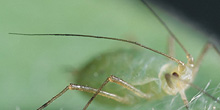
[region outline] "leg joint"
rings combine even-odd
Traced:
[[[77,85],[77,84],[70,83],[69,86],[66,86],[71,90],[79,90],[83,87],[81,85]]]
[[[113,75],[111,75],[108,79],[108,81],[113,82],[117,82],[121,79]]]

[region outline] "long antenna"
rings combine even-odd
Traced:
[[[90,35],[74,34],[31,34],[15,33],[10,33],[8,34],[20,35],[35,36],[70,36],[75,37],[73,36],[84,37],[95,38],[106,39],[118,41],[130,43],[144,48],[152,51],[162,55],[174,61],[183,66],[184,66],[184,63],[181,61],[173,57],[161,52],[156,50],[143,45],[137,42],[123,39],[116,38],[110,37],[98,36]]]
[[[181,47],[184,51],[186,53],[187,57],[191,57],[191,56],[188,52],[180,42],[175,35],[168,26],[161,18],[160,16],[159,18],[159,16],[150,6],[145,0],[141,0],[148,8],[152,13],[158,20],[162,25],[168,32],[175,40]]]

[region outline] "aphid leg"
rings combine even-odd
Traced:
[[[182,99],[187,110],[189,109],[188,105],[188,101],[186,95],[185,96],[185,91],[181,91],[179,92]]]
[[[55,100],[61,96],[68,90],[76,90],[92,93],[94,94],[99,90],[97,89],[86,86],[79,85],[75,84],[71,84],[66,87],[59,93],[47,102],[37,109],[38,110],[40,110],[46,107],[50,104]],[[125,97],[121,97],[114,94],[103,91],[100,91],[98,95],[104,96],[105,97],[110,98],[119,102],[124,103],[129,103],[129,100]]]
[[[169,87],[172,88],[174,88],[173,84],[171,80],[171,78],[173,78],[177,80],[183,81],[184,83],[184,81],[175,76],[171,76],[170,74],[165,74],[165,78]],[[188,103],[190,103],[188,101],[184,90],[180,90],[182,91],[179,91],[179,93],[181,97],[181,99],[182,99],[187,110],[189,109]],[[187,82],[187,84],[188,84],[188,83]]]
[[[195,77],[199,69],[201,63],[204,57],[204,56],[210,48],[211,47],[213,47],[216,52],[220,55],[220,52],[215,45],[209,42],[207,43],[206,44],[203,49],[198,58],[195,64],[193,71],[193,77]]]
[[[63,94],[68,90],[69,90],[69,86],[66,87],[60,92],[55,96],[47,102],[37,109],[37,110],[41,110],[46,107],[59,97]]]
[[[173,58],[175,55],[175,50],[174,39],[171,35],[168,39],[168,55],[172,56]]]
[[[102,88],[109,82],[113,82],[122,86],[127,89],[131,91],[138,96],[144,98],[148,99],[152,96],[150,94],[146,94],[137,89],[133,86],[129,84],[121,79],[115,76],[111,75],[112,76],[108,77],[98,90],[88,102],[83,109],[84,110],[86,110],[93,100],[101,91]]]

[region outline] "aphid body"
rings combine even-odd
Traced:
[[[170,74],[174,73],[178,73],[178,75],[184,79],[189,78],[187,79],[192,80],[192,72],[189,68],[185,73],[178,72],[178,66],[175,62],[171,61],[165,57],[156,55],[154,53],[146,51],[138,50],[130,49],[132,50],[126,49],[128,50],[119,50],[114,52],[108,53],[101,55],[93,60],[84,67],[79,73],[78,80],[78,84],[87,85],[90,87],[98,88],[104,82],[100,82],[100,80],[103,81],[108,77],[112,75],[116,76],[128,82],[132,85],[140,90],[145,93],[152,95],[153,96],[146,100],[156,99],[168,94],[171,95],[176,95],[180,90],[184,91],[187,87],[187,85],[180,82],[175,82],[174,88],[170,88],[167,84],[164,75],[168,73]],[[116,94],[123,97],[134,95],[136,95],[122,87],[116,86],[115,88],[115,84],[109,84],[102,90],[107,92]],[[130,104],[136,104],[134,100],[129,100]]]
[[[199,57],[198,62],[194,63],[193,58],[186,50],[176,38],[174,34],[163,24],[170,34],[178,43],[182,47],[186,54],[188,62],[184,63],[170,55],[165,54],[156,50],[132,41],[114,38],[109,37],[95,36],[90,35],[68,34],[24,34],[14,33],[12,34],[24,35],[51,36],[73,36],[88,37],[108,39],[113,40],[126,42],[137,45],[144,48],[148,49],[148,51],[141,50],[137,49],[132,49],[120,50],[112,52],[108,52],[99,56],[94,59],[79,71],[77,79],[77,84],[70,84],[62,91],[38,109],[43,109],[68,90],[78,90],[93,93],[94,95],[84,108],[85,110],[91,102],[95,97],[101,95],[105,97],[97,97],[97,100],[107,104],[112,103],[117,106],[118,103],[123,104],[133,105],[143,100],[148,101],[152,99],[157,99],[162,97],[166,95],[175,95],[179,93],[186,107],[188,108],[188,102],[185,93],[185,91],[189,86],[194,79],[198,70],[201,61],[203,56],[206,52],[202,52],[201,56]],[[204,49],[206,51],[210,46],[210,44],[207,44]],[[117,100],[115,101],[106,101],[109,100]],[[161,22],[160,17],[159,20]],[[107,83],[112,82],[114,83]]]

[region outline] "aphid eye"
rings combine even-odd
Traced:
[[[176,77],[180,77],[179,76],[176,72],[173,72],[172,75]]]

